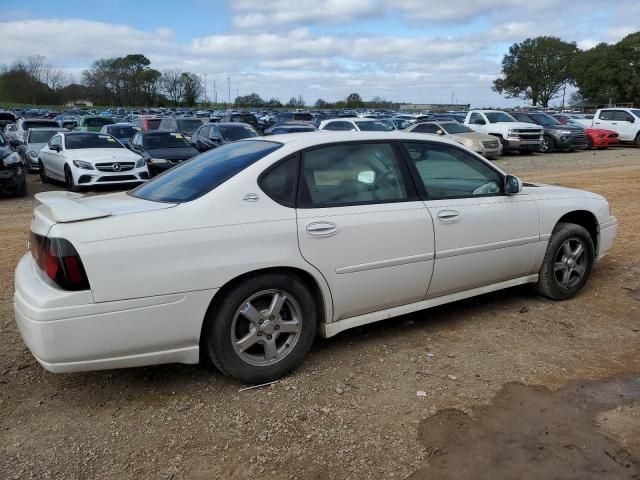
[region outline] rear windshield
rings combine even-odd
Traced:
[[[22,122],[22,129],[26,131],[31,128],[37,128],[56,127],[60,126],[55,121],[51,120],[30,120]]]
[[[381,121],[369,121],[365,122],[361,121],[355,121],[356,124],[361,131],[392,131],[394,128]]]
[[[157,130],[159,127],[162,120],[163,119],[148,119],[146,120],[148,129],[153,130]]]
[[[65,145],[66,149],[79,149],[102,148],[126,148],[110,135],[102,134],[80,133],[73,133],[73,134],[65,136]]]
[[[53,130],[49,130],[39,131],[31,131],[28,139],[28,143],[46,143],[59,131]]]
[[[109,128],[109,133],[117,138],[131,138],[140,130],[131,126],[121,126],[123,127],[117,126],[119,127],[113,127]]]
[[[257,132],[252,128],[248,126],[242,125],[236,126],[219,126],[220,130],[223,137],[227,140],[235,141],[258,136]]]
[[[203,122],[199,120],[184,120],[178,119],[177,122],[179,130],[186,133],[191,134],[198,128],[203,125]]]
[[[115,124],[114,120],[107,118],[87,118],[84,122],[84,126],[89,127],[101,127],[105,125]]]
[[[283,144],[267,141],[239,141],[222,146],[200,155],[171,169],[159,176],[131,191],[129,195],[151,201],[177,203],[191,201],[211,191],[246,168],[262,158],[280,148]]]
[[[184,139],[183,134],[171,132],[165,133],[156,133],[149,135],[145,135],[143,139],[143,148],[150,149],[177,148],[183,148],[190,147],[190,144]]]

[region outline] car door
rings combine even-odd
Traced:
[[[471,113],[468,126],[475,131],[482,133],[487,133],[489,123],[483,113],[477,112]]]
[[[617,110],[613,112],[613,124],[617,126],[617,132],[619,133],[621,141],[626,141],[630,142],[635,140],[636,125],[635,124],[635,117],[628,112],[623,110]]]
[[[429,298],[496,283],[529,275],[534,273],[541,251],[538,211],[536,204],[527,194],[505,195],[503,174],[493,168],[489,163],[462,149],[453,146],[427,142],[405,141],[403,145],[412,170],[434,223],[435,241],[435,259],[433,276],[428,293]]]
[[[58,152],[51,148],[57,146],[61,147],[62,139],[61,135],[56,135],[51,138],[46,147],[41,150],[39,154],[48,175],[50,177],[59,179],[62,178],[60,170],[58,166]]]
[[[615,131],[619,133],[617,126],[617,122],[614,117],[615,111],[616,110],[606,109],[600,111],[597,118],[594,119],[593,124],[595,128],[601,128],[610,130]]]
[[[398,155],[397,146],[389,142],[362,142],[331,144],[302,152],[297,208],[299,246],[302,256],[323,274],[331,288],[334,311],[334,321],[421,300],[426,294],[432,271],[434,248],[433,224],[429,212],[417,196],[406,165]]]

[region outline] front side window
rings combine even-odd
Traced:
[[[485,123],[484,119],[480,113],[472,113],[470,117],[470,122],[473,124],[483,124]]]
[[[131,191],[129,194],[135,197],[151,201],[177,203],[192,201],[211,191],[254,163],[280,148],[282,144],[276,142],[247,140],[232,143],[213,149],[190,160],[172,168],[168,171]]]
[[[502,194],[502,176],[497,172],[469,153],[450,146],[416,142],[404,142],[404,146],[422,181],[428,197],[431,200],[480,196],[497,195]]]
[[[58,134],[58,136],[55,136],[50,140],[48,145],[50,148],[56,146],[61,146],[61,138]]]
[[[303,158],[299,206],[314,208],[318,207],[339,206],[363,203],[372,203],[407,200],[407,193],[400,166],[391,145],[386,143],[357,143],[323,147],[305,152]]]

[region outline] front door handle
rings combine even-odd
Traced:
[[[306,226],[306,230],[309,235],[314,236],[329,236],[334,234],[338,231],[338,227],[335,223],[329,222],[312,222]]]
[[[453,223],[458,222],[461,218],[461,214],[457,210],[449,209],[444,209],[446,210],[441,210],[437,212],[437,217],[440,222],[445,223]]]

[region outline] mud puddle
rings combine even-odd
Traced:
[[[542,387],[511,383],[504,386],[491,405],[473,408],[470,414],[454,409],[443,410],[422,422],[419,427],[419,438],[426,448],[430,458],[425,466],[408,477],[413,480],[424,479],[599,479],[640,479],[640,374],[598,382],[574,382],[554,392]]]

